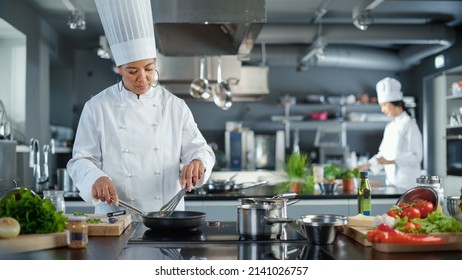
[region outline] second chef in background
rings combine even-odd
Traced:
[[[421,176],[421,164],[423,156],[423,150],[422,135],[417,124],[409,115],[405,110],[401,88],[401,84],[398,80],[387,77],[377,83],[376,88],[379,104],[383,113],[387,116],[392,118],[385,128],[383,138],[378,153],[369,159],[367,163],[358,167],[361,170],[370,169],[374,175],[384,168],[386,175],[386,184],[405,189],[415,187],[417,178]]]
[[[111,197],[117,202],[118,198],[128,201],[133,205],[146,212],[157,211],[183,187],[190,188],[202,185],[209,177],[215,162],[215,155],[200,132],[190,110],[182,99],[178,98],[157,83],[156,79],[157,71],[155,61],[156,49],[150,1],[109,0],[96,0],[98,10],[117,68],[122,80],[116,84],[107,88],[86,102],[78,125],[72,157],[67,166],[70,174],[85,201],[95,203],[96,213],[107,213],[117,209],[112,202]],[[184,210],[184,201],[181,201],[177,209]],[[184,165],[182,169],[180,178],[180,164]]]

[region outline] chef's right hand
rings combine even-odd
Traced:
[[[108,203],[109,205],[113,203],[118,206],[119,201],[117,193],[112,183],[112,180],[108,177],[104,176],[99,178],[95,181],[95,182],[92,187],[92,194],[95,198],[100,200],[100,201]]]

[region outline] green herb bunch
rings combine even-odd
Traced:
[[[274,190],[278,193],[289,191],[291,183],[297,182],[301,184],[301,192],[310,194],[314,193],[314,180],[310,167],[309,169],[310,161],[309,156],[303,153],[292,153],[287,159],[285,167],[285,170],[287,174],[287,181],[278,186],[279,187]]]
[[[356,169],[352,169],[344,170],[342,174],[341,175],[342,179],[348,179],[359,178],[359,169],[355,168]]]
[[[335,166],[332,162],[324,167],[324,177],[326,181],[331,181],[336,179],[340,179],[342,175],[344,172],[341,167]]]
[[[288,158],[286,166],[286,171],[289,178],[301,178],[305,177],[306,167],[308,163],[309,160],[307,155],[302,153],[292,153]]]
[[[29,190],[30,189],[20,188],[19,192],[19,196],[13,195],[3,198],[0,202],[0,217],[13,217],[19,222],[21,229],[20,234],[49,233],[60,232],[64,231],[67,221],[67,217],[61,212],[56,212],[56,209],[50,199],[43,199]]]

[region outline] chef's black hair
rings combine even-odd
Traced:
[[[400,100],[396,101],[391,101],[390,103],[394,105],[395,106],[400,107],[410,116],[412,116],[408,109],[405,105],[404,101],[403,100]]]

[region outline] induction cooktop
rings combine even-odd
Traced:
[[[128,242],[129,244],[140,243],[151,243],[174,242],[178,243],[183,242],[201,242],[205,243],[210,242],[227,242],[231,243],[236,242],[279,242],[283,241],[288,242],[306,242],[306,239],[288,226],[285,229],[286,233],[284,237],[277,237],[273,239],[266,238],[262,239],[244,238],[239,235],[237,229],[237,222],[206,221],[201,227],[194,229],[182,231],[157,231],[149,228],[140,223],[137,224],[137,226]]]

